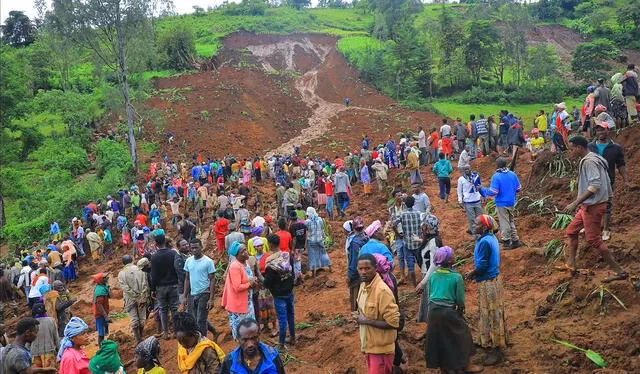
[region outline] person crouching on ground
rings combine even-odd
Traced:
[[[279,351],[275,348],[260,342],[260,331],[258,323],[255,319],[247,318],[239,322],[237,333],[239,346],[226,357],[222,365],[220,374],[242,373],[258,373],[285,374],[284,366]]]
[[[201,335],[195,318],[190,312],[178,312],[174,317],[174,328],[178,342],[178,368],[182,374],[202,374],[217,373],[225,356],[224,352],[216,343]]]
[[[484,369],[480,366],[470,364],[470,358],[474,352],[473,342],[469,326],[464,318],[465,302],[465,289],[462,275],[450,268],[454,261],[454,254],[452,248],[444,246],[437,249],[435,255],[435,264],[439,267],[430,277],[428,286],[429,302],[428,325],[425,344],[425,358],[428,368],[440,368],[442,373],[477,373]]]
[[[544,137],[540,136],[540,131],[537,127],[532,130],[533,137],[530,140],[528,145],[531,153],[531,162],[535,161],[537,157],[538,153],[542,152],[544,149],[545,141]]]
[[[365,254],[358,257],[358,271],[362,282],[358,295],[358,311],[353,313],[359,326],[361,343],[361,349],[364,354],[369,374],[392,374],[395,349],[395,343],[400,322],[400,312],[392,291],[377,272],[377,261],[373,254]]]

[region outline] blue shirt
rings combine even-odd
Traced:
[[[511,171],[501,172],[503,171],[498,171],[493,175],[490,188],[483,187],[482,190],[487,196],[495,196],[496,207],[511,207],[515,206],[517,193],[521,190],[521,184],[516,174]]]
[[[503,116],[502,118],[501,116],[501,122],[499,125],[499,135],[506,135],[508,132],[508,130],[511,125],[509,118],[507,116]]]
[[[393,263],[394,259],[392,254],[387,246],[378,240],[374,239],[370,239],[360,250],[359,256],[366,254],[380,254],[386,257],[389,261]]]
[[[60,230],[59,226],[57,222],[53,222],[50,227],[50,234],[53,235],[60,234]],[[606,147],[606,144],[605,145]]]
[[[184,271],[189,273],[189,277],[191,293],[194,296],[202,293],[208,291],[210,284],[209,275],[215,273],[216,269],[213,261],[205,255],[199,259],[195,259],[194,255],[187,259],[184,266]]]
[[[450,174],[454,171],[453,169],[450,161],[445,159],[440,159],[442,160],[437,161],[433,168],[434,174],[435,172],[438,178],[449,178]]]
[[[479,282],[493,279],[500,274],[500,249],[497,237],[493,234],[487,233],[479,239],[476,243],[474,251],[474,263],[476,271],[476,281]]]
[[[192,169],[192,178],[194,179],[198,179],[199,177],[200,172],[201,168],[198,166],[194,166]]]
[[[362,232],[353,236],[350,243],[348,247],[348,261],[349,259],[348,275],[349,279],[354,279],[359,277],[357,269],[358,258],[360,254],[362,247],[370,240],[364,232]]]
[[[267,345],[263,343],[259,343],[263,358],[259,366],[254,370],[249,369],[246,365],[243,364],[241,357],[241,347],[238,347],[229,354],[223,364],[223,372],[227,372],[241,374],[278,374],[281,362],[279,359],[279,351],[275,348]],[[225,371],[227,367],[230,371]]]
[[[604,151],[609,144],[610,143],[606,143],[602,144],[597,142],[594,144],[596,144],[598,151],[598,153],[602,156],[604,153]]]

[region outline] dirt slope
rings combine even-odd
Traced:
[[[157,80],[158,96],[148,100],[149,105],[166,113],[167,131],[174,132],[178,144],[187,139],[187,148],[164,143],[164,133],[156,134],[153,124],[147,124],[146,139],[161,141],[161,149],[154,157],[157,162],[165,153],[176,159],[187,158],[194,151],[217,157],[229,152],[243,156],[266,153],[279,147],[287,152],[291,144],[303,144],[303,152],[331,158],[357,148],[363,135],[368,134],[376,144],[408,128],[436,123],[442,118],[430,113],[407,111],[356,78],[357,74],[335,50],[333,37],[308,35],[291,36],[235,34],[225,40],[225,48],[216,61],[218,71]],[[550,338],[557,338],[600,352],[610,364],[609,373],[640,373],[640,298],[631,281],[615,283],[608,288],[625,303],[626,311],[609,295],[601,301],[591,293],[609,273],[596,253],[581,251],[580,265],[592,270],[591,274],[572,279],[562,272],[555,271],[543,254],[543,247],[551,239],[564,237],[564,232],[550,229],[552,216],[535,214],[525,204],[519,207],[518,229],[523,240],[528,246],[520,250],[502,252],[502,269],[506,290],[506,312],[512,344],[507,351],[508,361],[498,367],[485,369],[486,373],[591,373],[597,368],[581,354],[551,343]],[[296,322],[310,322],[313,326],[298,332],[298,345],[286,352],[288,373],[366,373],[356,325],[349,321],[348,291],[344,283],[346,269],[341,222],[331,222],[332,236],[336,242],[330,253],[334,268],[333,273],[321,272],[317,280],[309,279],[296,292]],[[640,274],[640,215],[637,209],[640,193],[637,187],[626,193],[618,186],[614,203],[614,235],[610,244],[615,256],[632,275]],[[466,223],[464,212],[453,203],[446,204],[437,198],[437,179],[425,168],[428,192],[440,220],[444,242],[454,248],[458,257],[467,259],[459,271],[468,271],[471,267],[473,244],[464,231]],[[562,207],[573,195],[569,190],[569,179],[544,178],[545,163],[529,164],[526,154],[518,170],[529,202],[552,193],[549,203]],[[102,264],[81,264],[81,281],[69,287],[82,300],[71,309],[94,327],[90,306],[92,289],[89,275],[101,271],[112,272],[113,310],[121,311],[122,302],[116,279],[124,249],[118,249],[117,254]],[[409,361],[405,368],[407,373],[425,373],[422,335],[426,325],[415,323],[418,299],[410,286],[400,288],[402,305],[410,320],[399,338]],[[363,215],[367,222],[378,219],[386,220],[386,193],[378,191],[366,199],[362,194],[362,185],[357,185],[349,212],[350,216]],[[623,132],[617,139],[625,148],[633,184],[639,186],[640,129],[634,128]],[[112,325],[112,337],[120,343],[123,362],[128,363],[133,359],[135,345],[125,319]],[[221,345],[227,353],[236,346],[228,334],[227,313],[219,308],[220,291],[210,315],[211,321],[225,332]],[[170,373],[176,373],[176,340],[162,341],[162,363]],[[477,285],[467,282],[467,316],[472,327],[477,324]],[[474,161],[486,184],[494,170],[494,159],[490,157]],[[208,250],[214,249],[210,225],[204,225],[202,236]],[[260,185],[268,205],[273,203],[273,185]],[[395,169],[389,182],[395,186],[403,182]],[[353,107],[344,108],[343,99],[347,96],[352,99]],[[24,313],[24,307],[11,306],[13,313]],[[154,332],[151,319],[147,324],[147,334]],[[88,350],[96,351],[95,340]],[[565,293],[554,292],[561,285]]]

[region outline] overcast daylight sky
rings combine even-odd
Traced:
[[[10,11],[15,10],[23,11],[31,20],[35,15],[35,11],[33,5],[35,0],[0,0],[0,23],[4,23]],[[177,13],[181,14],[194,12],[192,6],[197,5],[205,9],[209,6],[217,5],[223,2],[225,0],[173,0]],[[317,4],[318,0],[312,0],[312,4]],[[239,2],[239,0],[228,0],[231,2]]]

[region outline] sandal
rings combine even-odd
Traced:
[[[628,273],[627,273],[623,271],[623,272],[618,273],[615,275],[611,277],[607,278],[602,281],[604,283],[609,283],[618,280],[624,280],[628,278]]]

